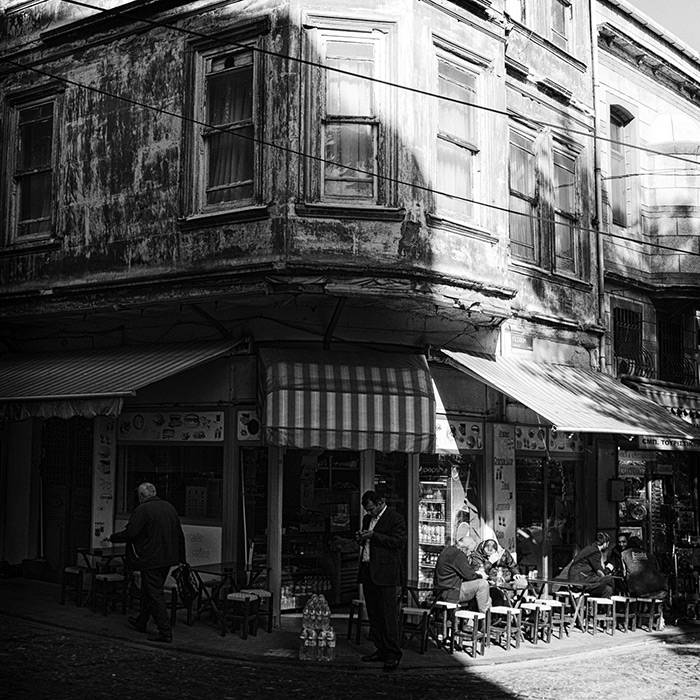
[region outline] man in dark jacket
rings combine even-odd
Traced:
[[[110,535],[110,541],[130,543],[134,549],[135,560],[134,565],[141,573],[141,608],[138,616],[129,618],[129,623],[140,632],[146,633],[149,616],[153,615],[159,634],[148,637],[149,641],[172,643],[172,632],[164,595],[164,585],[171,567],[186,562],[184,535],[178,515],[173,506],[157,497],[155,485],[143,482],[138,488],[139,504],[132,514],[124,530]]]
[[[384,669],[388,671],[395,670],[402,655],[399,641],[398,620],[397,587],[402,585],[403,579],[401,554],[406,544],[407,532],[404,518],[394,510],[387,507],[385,498],[374,491],[366,491],[362,497],[362,504],[366,512],[361,529],[356,535],[361,551],[358,579],[362,583],[372,637],[377,650],[373,654],[362,657],[363,661],[384,661]]]
[[[591,545],[583,548],[575,557],[570,565],[568,580],[572,582],[581,582],[591,585],[586,591],[591,597],[611,597],[613,589],[613,577],[605,573],[602,556],[611,541],[606,532],[598,532],[594,541]]]
[[[441,599],[450,602],[467,602],[475,598],[480,612],[486,612],[491,608],[491,602],[487,578],[481,559],[475,556],[476,543],[467,533],[466,529],[460,526],[456,534],[454,545],[449,545],[444,548],[437,559],[434,575],[434,583],[437,588],[444,589]]]

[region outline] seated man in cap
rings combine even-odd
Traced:
[[[480,561],[473,555],[476,548],[476,542],[467,534],[467,530],[460,527],[457,532],[454,544],[446,546],[440,554],[437,560],[434,577],[434,585],[444,590],[441,599],[448,602],[465,603],[475,598],[479,612],[487,612],[491,606],[487,576]]]

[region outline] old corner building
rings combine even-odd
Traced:
[[[1,0],[0,315],[0,559],[53,581],[83,546],[98,546],[129,517],[137,484],[150,480],[183,517],[190,562],[253,561],[267,564],[276,615],[299,609],[313,590],[340,606],[356,594],[357,551],[349,540],[359,524],[361,492],[380,484],[410,524],[405,566],[409,578],[430,579],[437,554],[463,522],[478,540],[495,536],[528,568],[555,575],[598,529],[639,533],[662,560],[680,599],[697,594],[700,421],[700,56],[622,0],[408,0],[355,3],[351,14],[339,3],[309,0],[224,2]]]

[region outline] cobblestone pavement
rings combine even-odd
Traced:
[[[309,698],[340,700],[359,698],[410,700],[453,700],[540,699],[585,700],[603,696],[617,700],[632,698],[696,700],[700,695],[700,635],[677,636],[671,643],[652,640],[614,649],[594,651],[557,659],[544,659],[486,666],[432,670],[412,668],[406,663],[395,673],[387,674],[377,667],[359,672],[317,664],[303,664],[295,660],[255,662],[216,658],[147,643],[134,643],[4,616],[0,618],[0,698],[47,700],[155,699],[250,700]],[[404,660],[410,662],[409,651]]]

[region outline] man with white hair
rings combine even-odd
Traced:
[[[472,556],[477,544],[467,533],[467,529],[460,526],[457,531],[454,544],[446,546],[439,555],[436,565],[434,577],[434,586],[444,589],[442,600],[449,602],[455,602],[464,603],[476,598],[479,613],[489,611],[491,604],[487,575]]]
[[[185,540],[179,517],[174,507],[169,503],[158,498],[155,486],[150,483],[142,483],[137,489],[139,504],[133,512],[125,529],[110,536],[110,542],[129,542],[134,548],[134,559],[132,566],[141,572],[141,604],[139,616],[127,618],[129,622],[138,632],[146,633],[148,620],[152,614],[159,633],[148,637],[149,641],[172,643],[172,631],[165,601],[164,585],[171,567],[185,562]]]

